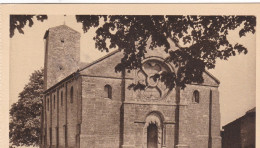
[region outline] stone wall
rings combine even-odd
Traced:
[[[45,79],[45,90],[49,88],[57,83],[66,77],[74,72],[78,69],[79,69],[80,53],[80,33],[79,33],[65,25],[61,25],[61,26],[54,27],[49,29],[46,33],[44,39],[45,37],[45,61],[44,65],[45,73],[44,75]]]
[[[174,114],[175,106],[169,105],[170,106],[165,105],[147,104],[124,103],[124,140],[123,147],[136,147],[134,148],[143,147],[147,147],[147,127],[145,126],[147,117],[152,113],[157,115],[160,117],[161,121],[162,135],[159,136],[161,137],[160,144],[162,146],[169,147],[173,147],[174,145],[175,119]],[[162,129],[166,128],[166,130]],[[165,138],[165,143],[164,141]]]
[[[121,85],[122,79],[110,78],[94,77],[82,76],[82,115],[81,138],[81,147],[112,148],[119,147],[120,143],[120,110],[122,103]],[[112,88],[112,97],[110,98],[107,97],[107,93],[104,89],[104,85],[110,85]]]
[[[42,143],[43,147],[50,147],[50,146],[54,147],[58,146],[62,148],[66,146],[72,148],[76,147],[79,143],[75,142],[78,140],[76,138],[79,134],[77,128],[80,128],[79,115],[81,103],[81,78],[76,76],[68,80],[47,91],[44,97],[44,107],[43,122],[44,122],[42,131],[44,136],[42,138]],[[73,95],[71,91],[72,86],[73,88]],[[73,97],[73,101],[72,98],[70,98]]]
[[[188,85],[181,93],[182,104],[185,106],[181,108],[182,115],[180,123],[182,127],[183,131],[179,131],[182,133],[180,138],[188,145],[194,147],[208,147],[209,143],[209,137],[211,134],[212,140],[212,148],[221,148],[220,125],[220,117],[219,102],[218,89],[215,87],[196,85]],[[199,93],[199,103],[193,101],[193,93],[196,89]],[[212,107],[210,107],[210,90],[212,93]]]
[[[91,147],[119,147],[121,144],[123,148],[146,147],[146,139],[145,126],[147,116],[151,113],[158,113],[161,118],[163,127],[163,134],[161,141],[161,146],[168,147],[174,147],[177,143],[176,139],[177,135],[188,147],[208,147],[209,141],[209,130],[211,130],[211,143],[213,148],[217,148],[221,147],[220,128],[219,95],[218,97],[218,82],[207,73],[203,73],[204,83],[199,85],[197,84],[189,85],[183,90],[181,90],[181,106],[185,107],[181,115],[181,121],[182,127],[178,134],[176,128],[176,104],[176,94],[175,89],[171,91],[166,98],[162,98],[157,100],[151,100],[143,99],[143,92],[126,89],[131,83],[136,82],[135,76],[136,71],[132,71],[131,73],[126,73],[125,81],[122,81],[121,73],[114,73],[114,68],[119,61],[122,53],[114,53],[84,69],[81,73],[83,77],[82,90],[83,101],[82,106],[82,114],[83,122],[81,132],[81,145],[87,145]],[[112,99],[107,99],[104,86],[108,84],[113,87],[113,95]],[[200,102],[198,103],[192,102],[193,92],[198,89],[200,96]],[[210,90],[212,93],[212,107],[210,108]],[[211,109],[211,127],[210,124],[210,111]]]
[[[63,147],[76,147],[76,135],[79,135],[76,130],[80,127],[80,123],[78,120],[79,116],[78,115],[80,103],[79,101],[81,97],[81,83],[80,79],[76,76],[70,75],[75,72],[79,69],[80,51],[80,33],[72,29],[65,25],[54,27],[49,29],[44,36],[45,42],[44,81],[44,88],[46,91],[44,96],[43,119],[42,144],[49,147],[49,146],[56,147],[56,146]],[[70,101],[71,93],[71,87],[73,87],[73,102]]]
[[[179,137],[187,147],[202,147],[200,148],[208,147],[209,141],[209,130],[211,127],[212,148],[221,148],[220,125],[220,118],[218,93],[218,89],[214,87],[195,85],[188,85],[185,90],[181,90],[181,99],[184,100],[181,108],[180,109],[182,112],[180,119],[181,119],[180,123],[182,127],[178,133],[176,133],[176,104],[166,104],[150,102],[141,102],[135,101],[127,102],[127,96],[124,105],[124,147],[141,147],[146,144],[146,140],[144,130],[144,126],[146,118],[148,114],[154,112],[158,113],[162,116],[164,125],[166,136],[162,136],[162,146],[173,148],[176,143],[176,136],[180,136]],[[198,103],[192,101],[192,97],[194,90],[198,90],[200,93],[200,102]],[[210,95],[210,91],[212,91],[211,126],[209,125],[210,115],[209,111]],[[163,143],[164,138],[167,140]]]

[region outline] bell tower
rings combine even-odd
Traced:
[[[44,71],[44,89],[46,90],[54,85],[63,79],[79,69],[80,55],[80,33],[76,31],[65,25],[59,25],[61,26],[54,27],[47,30],[44,36],[45,46],[45,50]]]

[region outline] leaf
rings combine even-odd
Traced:
[[[10,27],[9,29],[10,33],[9,35],[11,39],[14,35],[15,30],[17,29],[19,33],[24,34],[23,28],[27,25],[27,22],[29,22],[28,26],[31,27],[32,27],[34,23],[33,20],[34,16],[36,16],[37,20],[42,22],[48,18],[47,15],[10,15]]]
[[[247,50],[243,45],[237,43],[236,45],[235,43],[234,50],[235,48],[238,52],[239,53],[244,52],[244,54],[247,54],[248,51]],[[233,50],[233,52],[234,52],[234,51]]]
[[[23,90],[19,95],[19,100],[11,106],[9,113],[10,115],[9,130],[9,134],[10,144],[13,146],[38,146],[39,144],[40,130],[40,119],[42,103],[43,85],[43,68],[42,70],[38,70],[33,73],[30,77],[29,83],[25,85],[24,89]]]
[[[142,62],[146,57],[147,50],[160,49],[168,55],[166,61],[173,65],[178,70],[169,74],[161,75],[160,76],[170,89],[179,86],[184,89],[187,83],[203,83],[202,73],[207,69],[215,68],[216,59],[227,60],[232,56],[237,56],[237,53],[242,53],[247,54],[248,50],[243,45],[237,44],[233,47],[228,40],[227,36],[231,30],[240,29],[239,32],[240,37],[244,36],[249,33],[255,33],[256,21],[256,16],[231,16],[233,15],[204,16],[198,15],[194,16],[190,15],[186,16],[182,15],[105,15],[76,15],[77,22],[82,24],[83,31],[86,32],[92,27],[97,27],[96,33],[94,39],[96,48],[102,52],[104,51],[109,52],[111,48],[116,48],[125,54],[115,68],[116,73],[125,71],[130,72],[131,70],[141,68]],[[32,19],[35,15],[10,15],[10,37],[14,36],[14,31],[17,29],[20,33],[24,33],[23,29],[29,21],[29,26],[33,25]],[[47,15],[36,15],[36,19],[42,21],[47,19]],[[19,97],[29,97],[33,95],[33,91],[30,93],[21,93]],[[145,87],[135,84],[138,86],[131,86],[135,89]],[[169,39],[173,41],[175,48],[172,48]],[[28,86],[28,91],[33,89]]]

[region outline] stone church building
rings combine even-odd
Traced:
[[[149,51],[146,56],[141,69],[128,72],[116,73],[114,68],[121,60],[123,53],[119,51],[114,51],[99,59],[91,63],[82,66],[80,59],[80,33],[64,25],[48,29],[44,37],[45,45],[45,60],[44,65],[45,71],[44,78],[45,88],[42,114],[40,146],[44,148],[134,148],[221,148],[220,127],[220,118],[219,95],[218,89],[219,81],[206,70],[203,75],[204,79],[204,84],[194,84],[188,85],[184,90],[176,91],[175,89],[169,90],[162,82],[153,80],[150,76],[161,71],[170,71],[174,70],[172,65],[163,61],[167,55],[164,51],[157,49]],[[148,87],[144,90],[136,90],[128,89],[129,84],[140,82],[146,83]],[[178,100],[176,96],[180,96]]]

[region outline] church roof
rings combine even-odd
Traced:
[[[118,50],[114,50],[116,51],[113,51],[102,57],[90,63],[85,63],[81,62],[79,66],[79,69],[59,82],[45,91],[46,92],[50,90],[58,85],[63,82],[76,75],[82,71],[102,61],[111,56],[116,55],[114,54],[121,52]],[[214,76],[206,70],[205,69],[205,73],[210,77],[218,84],[220,84],[220,81]]]
[[[87,64],[78,70],[81,71],[88,68],[89,67],[107,58],[114,55],[115,54],[121,51],[118,50],[114,50],[116,51],[111,52],[104,56],[92,62]],[[218,84],[220,84],[220,81],[214,76],[209,72],[206,70],[205,69],[205,73],[210,77]]]
[[[117,53],[121,51],[118,50],[114,50],[116,51],[113,51],[102,57],[84,66],[83,68],[79,69],[79,71],[81,71],[99,62]]]
[[[115,54],[121,52],[118,50],[114,50],[116,51],[113,51],[102,57],[90,63],[85,63],[81,62],[78,70],[73,73],[62,80],[56,84],[45,91],[46,92],[51,89],[55,87],[62,82],[63,82],[68,79],[76,75],[76,73],[80,73],[79,72],[84,70],[91,66],[96,64],[109,57],[115,55]],[[206,70],[205,69],[205,73],[209,76],[215,81],[216,81],[217,84],[220,84],[220,81],[210,73]]]
[[[214,76],[209,72],[206,70],[205,69],[205,73],[210,76],[213,80],[215,80],[217,84],[220,84],[220,81]]]

